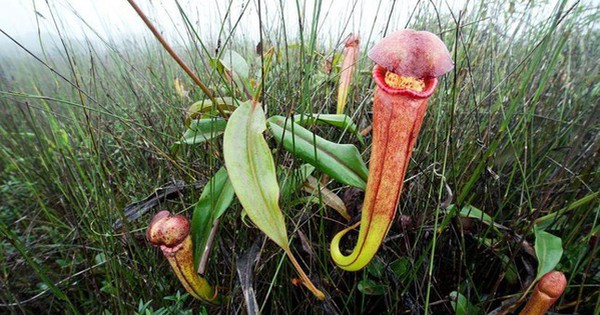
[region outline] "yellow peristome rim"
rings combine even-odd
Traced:
[[[401,76],[392,72],[387,71],[385,75],[385,79],[384,80],[387,85],[395,89],[406,89],[421,92],[425,89],[426,84],[425,84],[424,80],[418,78]]]

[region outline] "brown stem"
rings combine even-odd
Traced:
[[[302,284],[308,288],[318,299],[323,300],[325,299],[325,296],[323,292],[316,288],[310,279],[304,272],[302,268],[291,252],[291,250],[289,249],[285,249],[285,251],[290,261],[296,269],[299,275],[302,280]]]
[[[218,105],[216,100],[213,95],[210,91],[192,71],[178,55],[166,41],[143,12],[140,7],[136,4],[134,0],[127,0],[132,7],[144,22],[149,29],[165,49],[177,63],[188,75],[202,90],[208,97],[219,111],[223,118],[228,116],[225,113]]]

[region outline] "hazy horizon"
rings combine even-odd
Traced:
[[[130,38],[139,39],[150,35],[144,24],[125,0],[81,1],[55,0],[47,3],[43,0],[20,1],[0,0],[4,10],[0,11],[0,29],[29,49],[35,51],[39,49],[40,37],[46,46],[60,37],[78,41],[89,41],[93,43],[104,41],[123,42]],[[369,36],[382,37],[386,28],[397,29],[406,27],[414,10],[431,10],[432,14],[459,16],[459,11],[470,13],[474,3],[464,0],[422,2],[413,0],[392,5],[384,0],[375,4],[371,1],[356,0],[351,2],[339,0],[321,2],[319,11],[313,10],[320,2],[313,0],[302,2],[300,8],[292,1],[263,0],[261,5],[263,28],[263,36],[268,37],[282,31],[282,21],[286,21],[285,26],[286,36],[293,38],[299,34],[299,20],[312,21],[314,12],[320,12],[318,30],[321,44],[335,45],[351,32],[360,34],[365,39]],[[260,37],[258,11],[258,1],[213,1],[200,4],[193,1],[181,1],[181,6],[195,26],[200,37],[210,43],[231,36],[234,42],[258,42]],[[173,46],[185,44],[189,37],[185,32],[184,21],[174,1],[141,1],[137,2]],[[0,33],[0,51],[19,52],[19,47],[4,35]],[[549,16],[555,5],[555,0],[535,9],[542,11],[537,16],[541,22]],[[518,5],[507,5],[506,10],[518,11],[524,9]],[[309,32],[312,26],[304,21],[303,32]],[[391,11],[391,24],[386,24]],[[501,17],[489,17],[497,20],[501,24]]]

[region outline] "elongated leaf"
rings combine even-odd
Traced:
[[[258,228],[283,249],[298,272],[304,285],[317,297],[321,300],[325,299],[325,295],[315,287],[289,249],[287,233],[283,216],[279,207],[279,187],[277,183],[276,170],[273,159],[268,146],[262,134],[266,128],[266,122],[265,115],[259,103],[253,102],[245,102],[232,115],[225,131],[223,148],[226,167],[236,194],[248,216]]]
[[[376,282],[372,280],[366,279],[364,279],[359,282],[357,287],[360,292],[366,295],[383,295],[387,292],[388,286]]]
[[[216,105],[209,99],[200,100],[194,103],[187,109],[186,114],[186,120],[194,119],[199,118],[204,114],[214,112],[218,112],[219,109],[227,113],[234,111],[239,101],[234,98],[230,97],[216,97]]]
[[[304,184],[304,190],[309,193],[313,195],[319,204],[319,198],[326,205],[332,208],[338,212],[342,217],[348,221],[350,221],[351,217],[348,213],[347,209],[342,199],[330,190],[323,186],[319,185],[318,180],[310,175]],[[320,198],[316,197],[320,194]]]
[[[196,203],[192,218],[191,232],[194,248],[194,263],[197,269],[200,262],[200,258],[203,254],[213,226],[216,220],[220,218],[233,201],[234,195],[233,187],[227,175],[225,168],[221,168],[209,181],[204,188],[198,202]]]
[[[447,211],[449,215],[445,217],[440,226],[446,226],[450,219],[457,214],[461,217],[465,218],[476,219],[489,226],[492,227],[493,231],[500,235],[503,234],[497,229],[499,225],[495,223],[492,217],[488,215],[483,211],[471,205],[467,205],[462,208],[458,212],[458,208],[454,204],[448,205]]]
[[[344,114],[314,114],[310,116],[308,115],[299,114],[294,116],[294,122],[295,122],[303,126],[314,124],[328,124],[343,130],[347,130],[347,131],[356,135],[360,143],[364,145],[364,141],[357,127],[350,117]]]
[[[296,156],[316,167],[333,178],[342,183],[364,189],[366,185],[368,170],[356,147],[348,144],[337,144],[324,139],[314,134],[300,125],[290,121],[286,122],[285,117],[279,116],[272,116],[268,121],[270,129],[278,142],[282,142],[285,149],[289,151]]]
[[[553,270],[561,259],[563,253],[562,242],[561,238],[558,237],[542,230],[534,227],[535,241],[534,247],[538,261],[538,272],[536,280],[540,279],[545,274]]]
[[[249,66],[246,61],[241,55],[236,52],[232,50],[227,50],[222,55],[219,60],[224,67],[233,74],[235,79],[247,79],[249,75],[249,70],[250,70]]]
[[[266,53],[262,54],[263,63],[262,61],[263,68],[262,71],[259,71],[259,75],[256,81],[258,85],[251,86],[249,87],[254,88],[254,92],[252,98],[255,101],[259,101],[264,90],[262,85],[266,82],[261,78],[267,77],[271,69],[271,65],[275,51],[274,47],[271,47]]]
[[[206,118],[192,121],[189,128],[185,132],[181,140],[175,143],[182,144],[180,143],[191,144],[198,144],[209,140],[221,135],[224,131],[227,123],[224,119],[220,118]]]
[[[274,162],[268,146],[262,134],[266,128],[265,115],[259,103],[246,102],[235,111],[230,118],[225,131],[223,148],[226,167],[236,194],[247,214],[257,227],[282,248],[288,249],[288,239],[284,219],[278,204],[279,194],[279,187],[277,181]]]
[[[459,215],[462,217],[471,218],[479,220],[483,223],[491,227],[494,231],[500,235],[502,234],[498,229],[496,224],[494,222],[493,218],[487,214],[483,211],[477,208],[470,205],[466,205],[460,210]]]
[[[472,218],[479,220],[486,224],[490,226],[493,226],[493,221],[492,217],[491,217],[481,210],[470,205],[466,205],[461,209],[459,214],[461,217]]]
[[[517,267],[513,260],[511,261],[509,257],[501,252],[497,252],[496,254],[498,257],[503,263],[505,267],[504,266],[505,274],[505,280],[511,284],[515,284],[518,280],[518,274]]]

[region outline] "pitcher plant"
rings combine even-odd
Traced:
[[[372,73],[376,86],[374,94],[373,117],[373,140],[365,198],[363,203],[358,242],[350,255],[344,255],[339,248],[340,239],[357,225],[352,226],[338,233],[333,239],[331,245],[331,254],[335,263],[343,269],[351,271],[361,270],[372,260],[382,243],[394,219],[408,163],[421,127],[426,110],[428,100],[434,92],[438,82],[437,78],[451,70],[454,66],[448,50],[443,42],[435,35],[429,32],[404,29],[388,36],[375,45],[367,54],[375,63]]]

